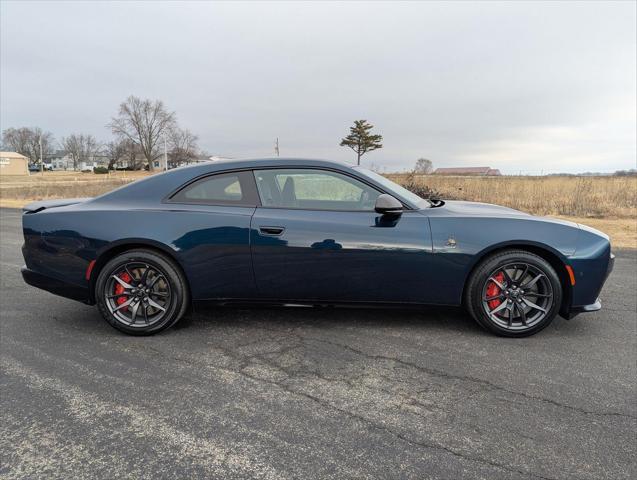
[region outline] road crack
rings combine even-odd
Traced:
[[[617,417],[635,420],[637,416],[629,414],[617,412],[597,412],[559,402],[539,396],[509,389],[486,380],[470,376],[452,374],[439,370],[426,367],[397,358],[384,355],[370,354],[350,346],[326,340],[318,339],[308,339],[306,340],[326,344],[344,349],[372,360],[378,360],[394,362],[402,366],[415,369],[436,377],[470,382],[482,385],[490,389],[500,391],[530,399],[539,401],[583,414],[604,417]]]

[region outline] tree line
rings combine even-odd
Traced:
[[[106,159],[108,170],[114,169],[119,162],[125,162],[128,167],[136,170],[146,168],[154,170],[156,161],[164,155],[164,141],[167,154],[169,167],[189,163],[200,155],[197,143],[198,137],[188,130],[179,127],[175,112],[168,111],[161,100],[142,99],[135,96],[130,96],[120,105],[117,113],[106,126],[115,137],[109,142],[99,142],[93,135],[85,133],[74,133],[61,139],[58,144],[72,162],[73,168],[77,170],[83,162],[92,162],[98,156]],[[38,127],[32,128],[23,127],[5,129],[2,133],[3,148],[17,152],[29,158],[30,164],[38,165],[42,159],[49,158],[54,154],[56,142],[52,133]],[[372,133],[373,126],[366,120],[356,120],[350,130],[349,135],[341,139],[340,146],[351,148],[355,152],[358,166],[364,154],[383,147],[381,134]],[[421,158],[416,161],[414,172],[428,174],[433,171],[433,163],[427,159]],[[278,143],[275,151],[278,156]]]
[[[189,163],[202,154],[197,146],[198,136],[179,126],[174,112],[168,110],[160,100],[141,99],[130,95],[119,107],[117,114],[113,116],[107,126],[113,135],[113,140],[106,142],[99,142],[93,135],[85,133],[74,133],[62,138],[57,142],[51,132],[44,131],[39,127],[8,128],[2,132],[3,149],[14,151],[27,157],[30,163],[38,165],[42,159],[51,158],[57,148],[62,149],[70,159],[76,171],[83,162],[93,162],[96,157],[101,157],[106,159],[109,170],[115,168],[118,163],[125,162],[131,169],[140,170],[147,165],[149,170],[155,169],[155,162],[163,156],[165,141],[169,168]]]

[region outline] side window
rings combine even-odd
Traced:
[[[212,175],[201,179],[183,188],[171,197],[170,201],[178,203],[195,203],[224,205],[222,204],[253,206],[257,205],[256,193],[254,191],[254,182],[250,172],[235,172],[231,173]]]
[[[271,169],[254,171],[262,206],[271,207],[345,211],[373,211],[376,199],[381,193],[372,187],[347,175],[325,170],[303,169]]]

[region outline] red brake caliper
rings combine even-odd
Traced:
[[[487,287],[486,293],[488,297],[496,296],[502,291],[495,282],[491,281]],[[501,300],[499,299],[489,300],[488,305],[491,310],[492,310],[501,304]],[[496,280],[501,284],[505,283],[504,282],[504,276],[503,272],[500,272],[492,277]]]
[[[124,287],[120,283],[116,282],[114,290],[114,295],[118,295],[124,292]],[[124,272],[117,276],[124,282],[128,283],[132,280],[130,276],[125,272]],[[116,298],[116,302],[119,306],[124,303],[128,300],[128,296],[121,296]],[[128,307],[123,307],[122,310],[127,310]]]

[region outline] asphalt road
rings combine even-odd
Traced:
[[[19,211],[0,211],[2,402],[0,432],[0,478],[287,478],[604,479],[636,478],[636,400],[637,254],[619,251],[615,269],[602,294],[604,310],[568,321],[559,318],[539,335],[521,340],[503,339],[484,333],[464,312],[448,309],[413,311],[341,309],[220,309],[197,313],[177,327],[151,338],[134,338],[119,333],[103,322],[96,309],[24,285],[19,274],[21,237]]]

